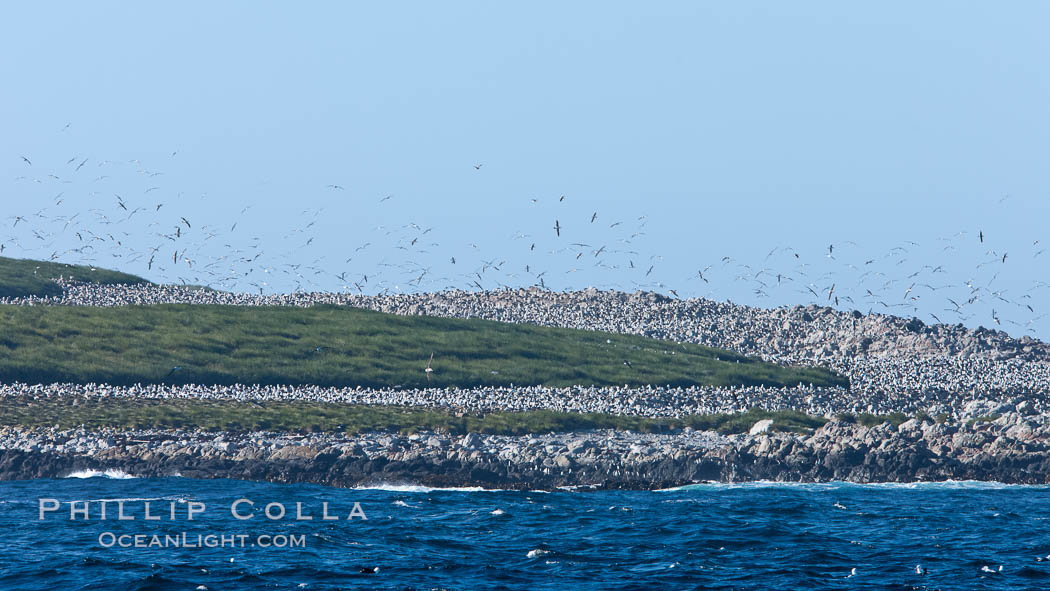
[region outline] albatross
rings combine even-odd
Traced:
[[[434,371],[431,366],[434,356],[433,351],[430,357],[424,370],[427,380],[428,386],[431,381],[431,373]]]

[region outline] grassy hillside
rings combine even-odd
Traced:
[[[229,401],[113,399],[93,399],[73,405],[67,400],[22,400],[0,397],[0,426],[91,428],[109,427],[126,428],[181,428],[213,431],[234,430],[256,430],[353,433],[379,431],[402,432],[429,430],[462,434],[470,432],[504,435],[606,429],[646,432],[662,432],[687,426],[700,430],[712,430],[727,434],[747,432],[759,419],[773,419],[776,430],[807,432],[824,424],[826,419],[792,411],[769,412],[755,409],[744,413],[687,416],[678,419],[546,411],[488,413],[482,416],[457,416],[447,410],[409,407],[349,405],[306,402],[267,402],[263,404]]]
[[[86,282],[93,282],[103,284],[127,284],[148,283],[145,279],[132,275],[104,269],[60,263],[0,257],[0,298],[38,296],[42,297],[61,295],[61,289],[52,281],[60,276]]]
[[[424,368],[433,352],[433,386],[526,385],[743,385],[847,384],[845,379],[819,368],[788,368],[753,360],[728,351],[633,336],[486,321],[393,315],[340,306],[316,306],[312,308],[163,305],[112,308],[0,306],[0,381],[53,382],[256,384],[313,384],[329,386],[420,387],[428,385]]]

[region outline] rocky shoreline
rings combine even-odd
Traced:
[[[608,431],[520,436],[453,435],[429,432],[406,435],[375,433],[358,435],[208,432],[175,430],[67,430],[8,427],[0,429],[0,480],[59,478],[86,471],[114,471],[138,477],[230,478],[288,483],[306,482],[345,487],[398,484],[450,487],[547,490],[569,487],[584,489],[660,489],[707,481],[728,482],[763,481],[798,482],[848,481],[857,483],[980,480],[1022,484],[1050,484],[1050,420],[1009,411],[998,418],[945,423],[913,418],[897,426],[887,422],[872,428],[833,419],[810,434],[772,432],[761,421],[750,434],[730,435],[688,430],[660,434]]]

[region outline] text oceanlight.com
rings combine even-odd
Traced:
[[[174,548],[246,548],[250,547],[271,548],[301,548],[306,546],[306,536],[302,534],[251,535],[247,534],[203,534],[182,532],[178,534],[119,534],[107,531],[100,534],[98,538],[99,545],[105,548],[134,548],[151,549]]]

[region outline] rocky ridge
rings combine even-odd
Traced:
[[[134,476],[173,476],[267,480],[277,482],[310,482],[341,486],[411,483],[432,486],[479,486],[487,488],[550,489],[561,487],[658,489],[705,481],[734,482],[762,480],[801,482],[843,481],[860,482],[900,482],[954,480],[993,480],[1010,483],[1050,484],[1050,422],[1045,415],[1024,415],[1025,409],[990,401],[974,401],[963,413],[973,417],[957,422],[940,422],[928,417],[910,419],[896,426],[889,422],[870,427],[833,419],[810,434],[776,432],[763,420],[748,434],[728,435],[684,429],[673,433],[649,434],[613,431],[507,436],[421,432],[413,434],[296,434],[263,432],[227,433],[175,430],[72,429],[0,427],[0,479],[54,478],[85,470],[118,470]]]

